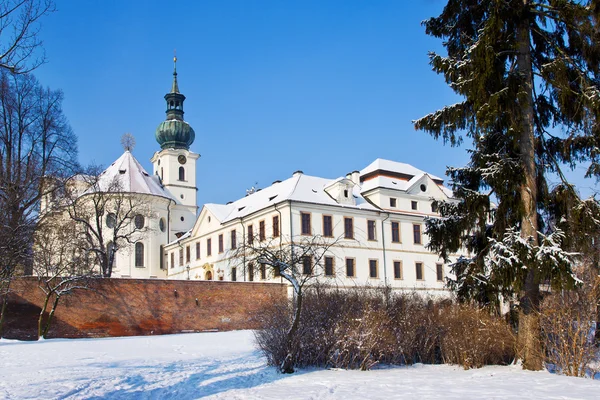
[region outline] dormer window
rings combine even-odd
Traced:
[[[344,197],[347,198],[348,198],[348,190],[346,190],[348,189],[344,190]]]
[[[390,198],[390,207],[394,207],[393,208],[397,207],[397,199],[395,198]]]

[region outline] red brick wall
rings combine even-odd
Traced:
[[[94,290],[81,290],[61,299],[49,332],[49,337],[94,337],[162,334],[190,331],[252,329],[257,328],[256,316],[262,308],[273,302],[286,301],[287,289],[283,284],[206,281],[146,280],[140,279],[99,279]],[[43,296],[35,278],[23,278],[15,281],[12,287],[14,291],[9,300],[4,337],[33,338],[36,333],[36,322],[43,303]]]

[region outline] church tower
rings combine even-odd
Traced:
[[[167,105],[166,114],[166,120],[160,123],[155,132],[155,137],[162,150],[155,153],[151,160],[153,167],[154,174],[159,176],[164,187],[173,197],[179,205],[189,210],[195,217],[197,210],[196,161],[201,156],[188,150],[195,138],[195,133],[191,126],[183,119],[184,112],[183,107],[186,97],[179,92],[176,67],[177,58],[174,56],[174,64],[173,81],[171,91],[164,96]]]

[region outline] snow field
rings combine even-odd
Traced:
[[[0,340],[0,367],[3,375],[0,384],[0,399],[194,399],[358,399],[525,399],[600,399],[600,382],[586,379],[557,376],[544,371],[536,372],[523,371],[519,366],[502,367],[498,366],[466,371],[456,366],[419,364],[414,366],[382,368],[367,372],[338,370],[303,370],[291,375],[282,375],[266,365],[263,357],[254,347],[254,339],[251,331],[227,332],[76,340],[58,339],[29,342]]]

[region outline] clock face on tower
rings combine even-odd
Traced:
[[[179,155],[178,158],[178,162],[181,164],[185,164],[187,161],[186,157],[183,155]]]

